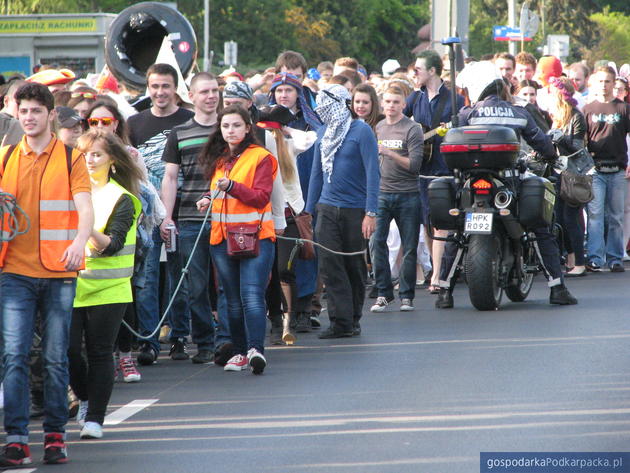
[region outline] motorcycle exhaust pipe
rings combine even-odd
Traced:
[[[513,198],[511,192],[505,190],[501,190],[496,193],[494,200],[494,204],[497,209],[504,209],[510,206],[512,202]]]

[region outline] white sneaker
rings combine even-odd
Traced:
[[[376,303],[370,308],[371,312],[384,312],[386,308],[392,301],[388,301],[386,297],[382,296],[379,296],[376,301]]]
[[[248,352],[247,358],[253,374],[262,374],[266,366],[266,360],[264,356],[255,348],[251,348]]]
[[[248,368],[248,357],[238,354],[229,359],[224,367],[224,371],[240,371]]]
[[[103,437],[102,427],[99,423],[95,422],[87,421],[83,427],[80,433],[80,439],[99,439]]]
[[[77,422],[80,426],[84,426],[88,410],[88,401],[80,401],[79,405],[79,409],[76,418]]]
[[[414,310],[413,303],[412,299],[407,298],[403,298],[401,301],[400,311],[412,311]]]

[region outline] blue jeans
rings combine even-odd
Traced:
[[[374,235],[372,255],[375,281],[379,296],[383,296],[390,300],[394,298],[391,272],[388,257],[389,253],[387,245],[387,240],[392,219],[396,222],[399,230],[403,255],[400,273],[400,285],[399,295],[401,299],[413,299],[415,294],[417,250],[421,220],[421,202],[419,193],[390,193],[380,192],[378,200],[378,209],[376,227]]]
[[[614,173],[603,173],[595,172],[593,176],[593,189],[594,199],[587,205],[588,219],[587,260],[600,266],[611,265],[622,260],[624,252],[623,231],[624,208],[627,185],[624,170]],[[606,238],[604,236],[604,230],[605,224],[607,229]]]
[[[248,349],[255,348],[260,352],[264,353],[264,342],[266,327],[266,313],[265,294],[274,260],[275,244],[269,239],[263,239],[259,241],[260,247],[259,256],[251,258],[236,259],[227,256],[227,245],[225,241],[217,245],[211,245],[210,250],[226,297],[229,328],[235,354],[245,355]]]
[[[149,251],[146,257],[144,265],[144,286],[137,289],[136,294],[136,309],[139,332],[141,335],[146,336],[153,332],[157,326],[160,319],[159,286],[160,264],[160,256],[162,241],[158,227],[156,227],[153,232],[152,236],[154,245]],[[148,341],[158,354],[160,350],[159,337],[159,331]]]
[[[188,274],[184,279],[169,314],[171,331],[170,335],[171,339],[187,337],[191,333],[193,343],[197,344],[198,348],[212,351],[214,347],[214,322],[212,314],[208,290],[210,269],[210,254],[208,242],[210,237],[210,224],[206,223],[188,270]],[[169,259],[169,271],[172,283],[172,291],[174,291],[184,268],[192,252],[195,241],[202,227],[202,222],[180,222],[178,224],[177,250],[175,258]]]
[[[217,309],[218,321],[216,325],[214,345],[216,349],[227,343],[232,343],[229,325],[228,311],[226,297],[219,277],[216,282],[217,286]]]
[[[44,432],[64,433],[68,415],[67,391],[68,381],[68,358],[69,332],[76,287],[76,278],[34,278],[4,272],[0,277],[0,299],[2,330],[2,336],[4,344],[4,425],[7,436],[7,443],[16,442],[28,443],[29,403],[29,353],[32,341],[36,316],[39,311],[41,317],[42,351],[44,367]]]

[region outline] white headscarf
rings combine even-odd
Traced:
[[[320,91],[317,96],[315,110],[325,125],[326,129],[320,143],[322,171],[328,176],[328,182],[330,182],[335,154],[342,144],[349,130],[352,120],[352,116],[348,104],[351,99],[349,92],[343,85],[335,84]]]

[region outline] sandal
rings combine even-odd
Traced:
[[[436,285],[430,285],[427,290],[431,294],[439,294],[440,290],[440,287]]]

